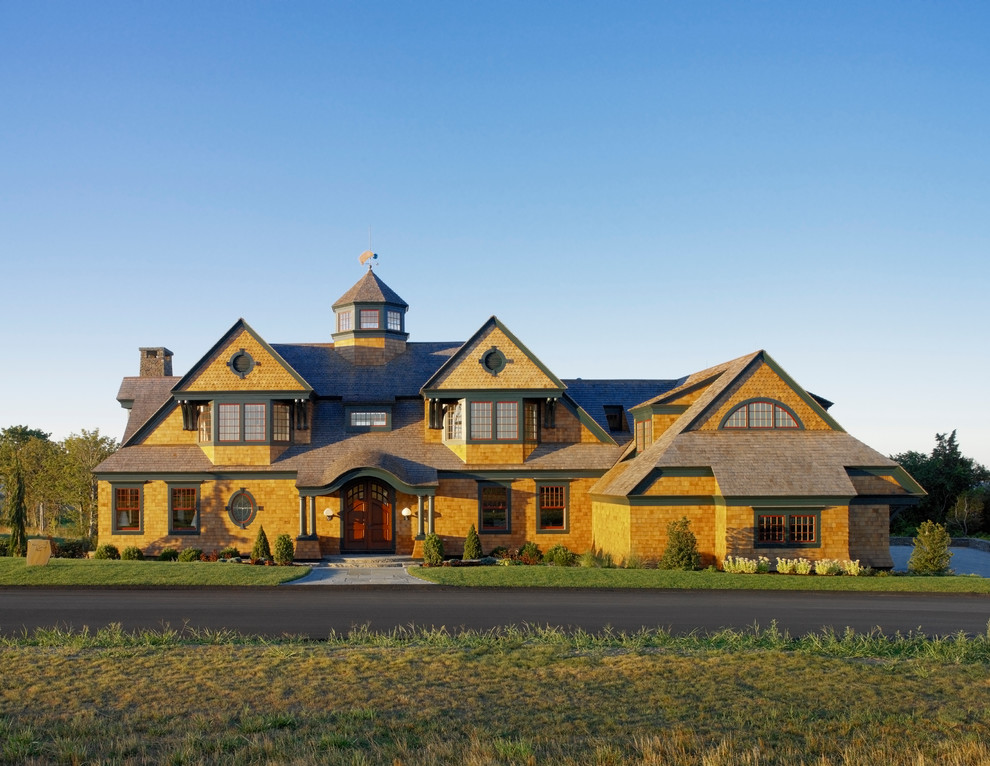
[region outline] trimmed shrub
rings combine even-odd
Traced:
[[[268,539],[263,527],[261,526],[253,546],[251,554],[251,559],[257,561],[269,561],[272,557],[271,550]]]
[[[203,552],[201,549],[193,548],[189,548],[181,551],[178,555],[178,561],[186,563],[200,561]]]
[[[214,548],[210,553],[202,552],[200,556],[200,561],[207,562],[216,562],[219,560],[219,556],[218,552]]]
[[[4,536],[5,537],[0,537],[0,557],[5,557],[9,555],[8,537]]]
[[[523,564],[532,565],[540,564],[543,558],[539,548],[535,542],[527,541],[524,545],[520,547],[518,554],[518,558]]]
[[[917,535],[914,539],[914,549],[908,563],[908,569],[910,573],[925,575],[942,575],[951,573],[949,565],[952,554],[949,550],[951,539],[945,527],[930,521],[925,521],[919,526]]]
[[[135,561],[144,559],[144,554],[141,549],[135,546],[127,546],[121,553],[121,559]]]
[[[65,540],[60,543],[56,543],[55,547],[54,556],[58,558],[75,559],[86,558],[88,551],[92,549],[89,538],[80,538],[78,539]]]
[[[284,533],[277,536],[274,544],[273,557],[276,564],[282,566],[292,565],[294,558],[294,546],[291,537]]]
[[[423,551],[424,565],[434,567],[442,565],[444,558],[444,549],[443,542],[439,535],[431,533],[425,537],[423,545]]]
[[[219,557],[223,559],[240,558],[240,554],[237,548],[233,546],[228,546],[219,551]]]
[[[690,529],[690,522],[685,516],[680,520],[670,522],[667,527],[667,544],[658,565],[658,569],[693,571],[701,568],[701,558],[698,550],[696,537]]]
[[[161,561],[177,561],[179,556],[178,551],[173,548],[165,548],[159,553],[158,560]]]
[[[118,548],[112,544],[107,543],[99,546],[94,553],[94,559],[107,560],[119,560],[121,557]]]
[[[738,556],[735,557],[730,555],[723,560],[723,571],[730,573],[742,573],[746,574],[763,573],[769,572],[769,558],[762,556],[754,559]]]
[[[471,524],[467,533],[465,541],[462,560],[475,560],[483,557],[483,552],[479,536],[474,525],[475,524]]]
[[[498,546],[491,550],[489,555],[494,558],[499,559],[507,559],[511,557],[509,549],[505,546]]]
[[[814,570],[816,575],[827,576],[834,576],[842,574],[843,568],[840,561],[826,558],[814,562]]]
[[[570,552],[566,546],[560,545],[554,545],[547,550],[543,557],[543,562],[548,565],[566,567],[573,566],[577,558],[576,554]]]

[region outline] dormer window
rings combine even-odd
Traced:
[[[628,424],[623,405],[603,405],[604,410],[608,426],[611,432],[623,432],[628,431]]]
[[[723,420],[722,429],[799,429],[803,427],[795,414],[781,402],[770,400],[755,400],[742,404],[735,409]]]

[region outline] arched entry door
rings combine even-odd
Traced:
[[[361,479],[347,485],[343,490],[343,527],[342,552],[394,552],[392,489],[387,485],[372,479]]]

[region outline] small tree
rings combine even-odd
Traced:
[[[947,515],[947,527],[957,531],[963,536],[967,536],[972,532],[978,531],[982,526],[986,501],[986,491],[982,489],[966,491],[959,496]]]
[[[690,530],[690,523],[685,516],[681,520],[670,522],[667,528],[667,544],[663,554],[658,564],[658,569],[671,570],[699,570],[701,565],[701,558],[697,548],[696,536]]]
[[[273,557],[276,564],[282,566],[286,566],[292,564],[294,557],[294,547],[290,536],[284,533],[277,536],[274,545]]]
[[[262,525],[261,526],[253,546],[251,554],[251,559],[262,561],[267,561],[272,559],[272,554],[268,539]]]
[[[25,501],[25,492],[22,472],[19,460],[15,456],[11,473],[11,491],[7,501],[8,513],[8,519],[11,531],[8,546],[8,555],[24,557],[27,551],[26,522],[27,511]]]
[[[474,525],[471,524],[467,533],[464,546],[463,560],[467,560],[480,559],[483,555],[482,549],[479,536]]]
[[[950,573],[949,565],[952,554],[949,550],[951,539],[944,526],[930,521],[924,521],[919,527],[917,537],[914,538],[914,549],[908,563],[908,570],[914,574],[937,575]]]
[[[442,539],[436,533],[431,533],[426,536],[423,545],[423,550],[424,564],[427,566],[439,566],[443,563],[444,557],[444,548]]]

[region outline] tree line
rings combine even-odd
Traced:
[[[0,429],[0,517],[11,532],[11,546],[16,550],[22,549],[25,530],[30,529],[37,534],[54,536],[95,537],[97,529],[97,483],[92,472],[96,466],[119,448],[118,440],[100,434],[99,429],[73,434],[60,441],[53,441],[49,433],[21,424]]]

